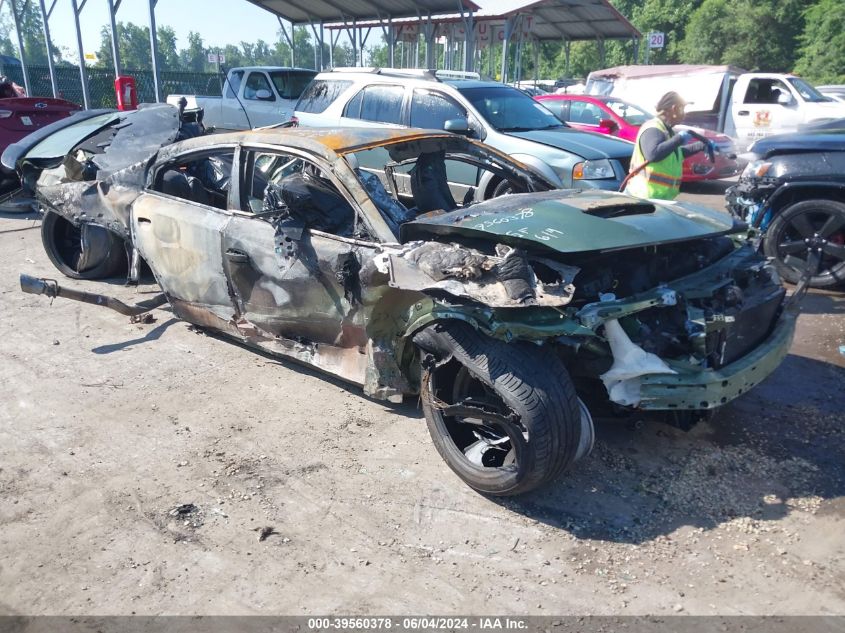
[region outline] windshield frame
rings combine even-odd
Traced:
[[[556,129],[568,127],[540,102],[534,99],[519,89],[504,85],[491,85],[489,86],[479,86],[455,87],[461,95],[473,109],[479,118],[487,125],[497,131],[503,133]],[[540,117],[548,117],[548,125],[539,124],[530,126],[515,125],[520,122],[525,123],[524,117],[518,115],[511,115],[511,119],[507,121],[497,121],[498,125],[491,120],[491,114],[485,103],[486,98],[498,98],[500,94],[502,98],[514,101],[519,100],[531,106],[531,110],[523,109],[522,113],[532,113],[536,111]],[[503,123],[513,123],[513,125],[503,125]]]

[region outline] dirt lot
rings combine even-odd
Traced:
[[[116,313],[91,306],[19,293],[18,272],[58,278],[41,248],[37,218],[0,216],[0,345],[3,398],[0,410],[0,614],[269,614],[273,613],[426,614],[643,614],[845,614],[845,388],[845,359],[837,350],[845,341],[845,295],[819,292],[809,296],[792,353],[771,379],[689,433],[648,420],[637,425],[600,421],[596,450],[582,466],[545,491],[515,500],[494,501],[475,494],[451,473],[433,449],[416,402],[391,407],[307,370],[279,362],[192,329],[165,310],[155,311],[156,323],[135,326]],[[683,195],[721,208],[720,185],[703,185]],[[108,290],[127,300],[141,300],[157,290],[151,284],[134,290],[115,282]],[[274,533],[259,541],[264,526]]]

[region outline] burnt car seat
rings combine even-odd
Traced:
[[[162,184],[161,191],[163,193],[201,204],[210,205],[211,201],[205,188],[197,178],[187,176],[186,174],[178,170],[171,169],[165,172],[162,178]]]
[[[353,208],[331,183],[315,176],[299,172],[286,177],[278,184],[269,184],[265,190],[264,211],[277,209],[286,210],[289,216],[299,221],[306,227],[342,236],[348,236],[353,233],[355,216]]]
[[[421,154],[410,172],[410,179],[411,189],[416,208],[418,214],[440,209],[450,211],[457,208],[457,204],[454,199],[449,187],[446,172],[444,151]]]

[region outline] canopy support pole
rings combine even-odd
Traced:
[[[107,0],[108,4],[110,20],[110,30],[114,69],[116,77],[121,74],[121,64],[118,41],[118,37],[116,21],[116,13],[120,6],[121,0]]]
[[[72,8],[74,16],[78,50],[80,74],[82,86],[83,100],[83,105],[85,109],[90,109],[90,97],[89,93],[87,71],[85,63],[79,18],[79,14],[84,6],[78,7],[77,0],[71,0]]]
[[[57,83],[53,58],[53,48],[49,28],[49,15],[46,10],[44,0],[39,0],[41,14],[43,25],[43,29],[47,51],[48,68],[51,82],[52,93],[54,98],[58,98]],[[55,6],[55,0],[52,5]]]
[[[10,5],[16,32],[20,58],[23,77],[25,90],[28,96],[31,96],[30,82],[29,77],[20,23],[21,14],[19,14],[17,9],[16,0],[10,0]]]
[[[152,67],[154,88],[154,94],[156,102],[161,102],[162,100],[159,74],[158,51],[157,33],[155,17],[155,8],[158,0],[149,0],[150,39]],[[75,4],[76,0],[72,0]]]

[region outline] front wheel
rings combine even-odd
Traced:
[[[486,494],[503,496],[525,493],[553,480],[569,465],[588,454],[592,447],[593,427],[588,411],[576,396],[574,387],[562,362],[548,350],[525,343],[507,343],[487,337],[465,324],[456,322],[431,326],[413,339],[421,349],[423,358],[422,403],[430,434],[437,450],[452,470],[473,489]]]
[[[56,268],[66,276],[75,279],[99,279],[114,276],[127,269],[127,259],[123,240],[104,228],[88,224],[84,224],[77,226],[55,212],[47,211],[43,218],[41,228],[42,243],[49,258]]]
[[[808,248],[821,248],[821,260],[819,269],[809,282],[811,287],[829,287],[845,281],[845,204],[835,200],[815,199],[800,202],[790,205],[777,214],[766,231],[763,248],[766,255],[775,259],[778,270],[782,277],[793,284],[798,283],[807,266]]]

